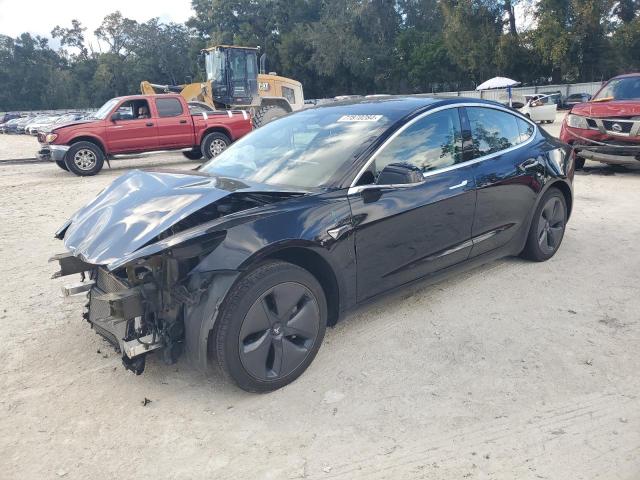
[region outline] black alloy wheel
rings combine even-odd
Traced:
[[[525,248],[523,252],[523,256],[532,260],[539,261],[544,261],[552,257],[558,249],[563,239],[567,220],[567,208],[564,196],[557,188],[551,188],[542,198],[534,216]]]
[[[325,294],[317,279],[308,271],[296,265],[281,261],[269,261],[260,265],[240,278],[227,294],[217,320],[209,345],[210,351],[216,358],[224,373],[243,389],[252,392],[266,392],[278,389],[290,383],[306,370],[315,357],[324,337],[327,320],[327,307]]]
[[[242,324],[239,339],[239,351],[241,361],[248,373],[259,380],[266,381],[288,376],[303,363],[315,343],[319,331],[320,310],[316,299],[311,291],[302,284],[291,282],[283,282],[271,288],[255,301],[247,313]]]
[[[562,239],[564,231],[566,215],[564,205],[557,196],[552,196],[546,203],[542,210],[538,223],[537,231],[538,243],[542,251],[548,254],[552,254],[558,247]]]

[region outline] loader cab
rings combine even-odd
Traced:
[[[254,105],[259,103],[258,94],[258,67],[257,63],[258,49],[247,47],[217,46],[210,49],[204,50],[205,63],[207,78],[211,83],[212,97],[215,103],[223,106],[238,105]]]

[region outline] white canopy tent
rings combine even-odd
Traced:
[[[513,105],[512,104],[512,95],[511,88],[514,86],[520,85],[520,82],[504,77],[494,77],[484,82],[476,87],[476,91],[486,90],[493,89],[506,88],[508,92],[509,106]]]

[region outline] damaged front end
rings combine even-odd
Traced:
[[[108,341],[121,354],[124,366],[138,375],[143,372],[147,355],[151,352],[159,353],[167,364],[174,364],[184,350],[205,340],[209,332],[197,327],[194,332],[186,332],[185,317],[195,310],[202,314],[201,297],[208,292],[214,279],[225,276],[209,265],[205,270],[198,267],[225,239],[228,228],[244,223],[249,219],[269,215],[260,208],[304,193],[265,189],[191,173],[166,172],[134,172],[125,175],[99,194],[97,198],[75,214],[55,235],[62,240],[69,251],[55,256],[50,260],[58,262],[60,269],[52,278],[79,274],[81,282],[63,286],[64,295],[86,294],[88,299],[83,315],[94,330]]]
[[[80,273],[82,282],[64,286],[63,293],[68,296],[86,293],[88,299],[83,316],[95,331],[108,341],[121,355],[124,366],[138,375],[144,371],[146,354],[159,349],[166,364],[174,364],[184,349],[184,308],[198,303],[202,293],[207,290],[210,276],[199,275],[200,281],[196,286],[192,281],[184,281],[193,265],[193,259],[175,258],[168,254],[158,255],[112,271],[103,266],[86,263],[67,252],[52,258],[60,264],[60,270],[54,277]]]
[[[591,102],[576,106],[564,119],[560,133],[560,140],[572,146],[579,157],[608,164],[621,165],[636,164],[640,159],[640,107],[635,103],[621,105],[617,103],[608,104]]]

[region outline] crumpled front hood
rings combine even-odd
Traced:
[[[236,180],[212,176],[190,171],[145,171],[133,170],[117,179],[91,202],[76,212],[60,230],[57,235],[64,233],[64,245],[74,255],[89,263],[103,265],[112,263],[134,252],[176,223],[198,210],[239,190],[249,190],[264,191],[270,188],[257,188]]]
[[[572,108],[571,113],[586,116],[598,118],[626,117],[635,116],[640,116],[640,101],[617,101],[600,102],[589,102],[576,105]]]

